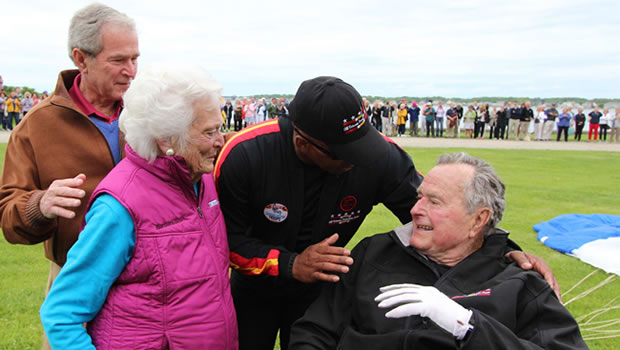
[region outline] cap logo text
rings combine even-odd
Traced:
[[[357,115],[354,115],[347,119],[343,119],[343,131],[345,135],[352,133],[361,128],[365,124],[367,117],[365,109],[364,110],[363,105],[360,111]]]

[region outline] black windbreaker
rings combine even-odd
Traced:
[[[411,220],[410,211],[417,197],[417,189],[423,177],[417,172],[409,155],[392,141],[390,151],[372,168],[357,167],[339,176],[326,174],[322,177],[323,181],[309,240],[300,245],[298,241],[303,215],[305,199],[304,190],[304,167],[295,154],[292,142],[292,124],[287,118],[279,118],[243,130],[227,143],[220,153],[214,172],[223,214],[226,222],[235,285],[241,285],[257,295],[293,295],[315,289],[321,283],[305,284],[292,280],[288,267],[294,257],[308,246],[319,242],[335,233],[339,233],[340,238],[336,245],[343,246],[351,239],[375,204],[383,203],[403,224]]]
[[[324,287],[321,295],[309,308],[304,317],[298,320],[292,328],[289,349],[340,349],[344,350],[415,349],[587,349],[575,320],[559,301],[549,285],[535,272],[522,270],[514,264],[507,264],[503,257],[507,244],[507,233],[499,229],[485,240],[481,248],[442,274],[438,271],[437,266],[405,243],[409,241],[412,227],[408,224],[386,234],[379,234],[365,239],[351,252],[355,262],[350,272],[342,276],[340,282]],[[378,308],[374,298],[380,293],[379,288],[388,284],[411,283],[433,286],[463,306],[473,311],[474,329],[465,341],[459,341],[428,319],[418,316],[390,320],[384,316],[388,310]]]

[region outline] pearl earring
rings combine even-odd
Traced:
[[[171,156],[173,156],[175,153],[174,149],[170,148],[166,150],[166,155]]]

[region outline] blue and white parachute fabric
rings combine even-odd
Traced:
[[[589,264],[599,268],[609,273],[620,275],[620,216],[604,214],[566,214],[554,218],[548,221],[542,222],[533,226],[534,230],[538,232],[538,240],[548,246],[563,253],[572,255]]]

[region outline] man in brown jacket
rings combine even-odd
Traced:
[[[0,190],[0,203],[1,227],[8,242],[19,244],[35,244],[44,241],[46,257],[51,260],[47,291],[66,260],[66,254],[77,238],[84,215],[87,200],[97,185],[122,157],[123,137],[119,134],[118,119],[122,106],[122,98],[136,73],[139,53],[138,40],[134,22],[128,16],[102,4],[92,4],[76,12],[71,21],[68,44],[69,55],[78,69],[61,72],[53,94],[33,108],[28,115],[11,134],[7,148]]]

